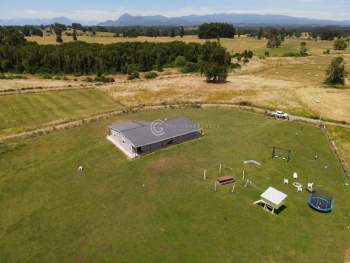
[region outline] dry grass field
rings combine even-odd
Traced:
[[[101,88],[109,93],[113,98],[120,101],[123,105],[133,106],[141,104],[154,104],[183,102],[232,103],[247,101],[257,106],[284,110],[298,114],[314,117],[322,115],[322,118],[333,120],[350,122],[350,89],[338,89],[327,87],[323,84],[326,69],[331,60],[332,56],[315,56],[306,58],[273,58],[262,60],[254,60],[241,70],[230,74],[227,83],[219,85],[206,83],[201,75],[180,76],[164,76],[154,80],[123,82]]]
[[[0,79],[0,91],[9,90],[15,90],[13,91],[24,89],[49,89],[68,88],[72,88],[81,87],[82,85],[86,85],[86,82],[84,82],[80,79],[78,79],[78,78],[74,80],[70,78],[71,79],[62,80],[48,79],[44,79],[34,76],[28,76],[28,78],[26,79]]]
[[[220,40],[221,44],[230,51],[236,52],[240,52],[248,49],[253,51],[259,55],[263,55],[268,50],[272,56],[280,56],[288,52],[295,52],[299,50],[300,44],[301,41],[305,41],[310,49],[311,55],[321,55],[324,50],[333,48],[333,41],[327,41],[302,40],[294,38],[286,39],[281,48],[267,50],[266,46],[267,40],[260,40],[243,36],[235,39],[226,39],[224,38]],[[176,37],[173,38],[169,37],[141,37],[133,38],[115,37],[111,34],[105,33],[104,34],[100,33],[95,36],[78,36],[78,40],[90,43],[94,43],[107,44],[123,42],[135,42],[133,41],[143,42],[147,41],[161,43],[163,42],[180,41],[200,43],[204,43],[206,40],[199,39],[197,36],[185,36],[184,38]],[[36,42],[40,44],[56,44],[56,38],[54,34],[49,36],[39,37],[35,36],[26,38],[29,41]],[[73,38],[70,36],[63,35],[63,42],[72,42]],[[339,53],[350,53],[349,49],[347,51]]]

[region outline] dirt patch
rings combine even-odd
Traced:
[[[349,248],[345,251],[344,256],[344,263],[350,263],[350,248]]]

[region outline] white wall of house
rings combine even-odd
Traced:
[[[133,147],[130,141],[126,138],[119,132],[113,130],[112,129],[108,138],[110,140],[128,156],[128,157],[133,158],[137,157],[138,156]]]

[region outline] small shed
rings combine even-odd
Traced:
[[[269,187],[265,192],[260,195],[261,199],[254,203],[257,204],[262,204],[265,210],[269,209],[273,213],[277,210],[281,209],[285,202],[288,196],[284,193],[272,187]]]

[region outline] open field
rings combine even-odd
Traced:
[[[348,212],[349,188],[345,186],[345,179],[323,133],[318,128],[295,123],[276,121],[259,115],[230,110],[219,110],[188,109],[144,112],[132,115],[125,115],[120,118],[147,120],[187,116],[202,124],[206,135],[201,139],[166,149],[132,162],[128,161],[105,137],[106,126],[118,118],[93,123],[81,127],[2,146],[0,154],[0,223],[0,257],[3,262],[33,261],[68,262],[108,262],[112,261],[125,262],[286,262],[343,262],[344,252],[350,246]],[[334,195],[336,204],[334,212],[330,214],[318,214],[306,205],[308,194],[296,192],[292,186],[283,185],[283,178],[291,176],[296,170],[301,176],[301,182],[305,185],[309,180]],[[287,193],[289,197],[286,208],[281,214],[273,216],[252,204],[263,190],[271,185]],[[213,182],[218,175],[217,168],[220,162],[233,168],[233,174],[240,181],[242,168],[257,187],[245,187],[240,182],[232,194],[229,187],[219,188],[217,193],[213,193]],[[290,148],[292,152],[292,160],[288,163],[282,160],[271,160],[271,149],[273,145]],[[254,159],[262,163],[262,167],[243,167],[243,160]],[[85,167],[84,175],[78,174],[75,169],[81,164]],[[208,169],[208,180],[204,182],[202,178],[203,169]],[[319,157],[318,161],[313,158],[316,152]],[[224,174],[232,174],[226,168]]]
[[[186,102],[227,103],[238,103],[244,101],[249,102],[257,106],[274,109],[281,109],[298,114],[314,117],[320,117],[333,120],[350,122],[350,89],[342,89],[328,88],[323,84],[326,68],[332,57],[321,57],[295,58],[274,58],[263,60],[254,60],[242,69],[229,75],[228,82],[220,85],[206,83],[201,75],[183,76],[177,76],[146,81],[127,82],[110,85],[102,89],[110,93],[112,97],[126,105],[133,106],[143,104],[152,104]]]
[[[21,94],[0,96],[0,135],[6,135],[45,126],[51,123],[63,122],[88,115],[113,109],[120,108],[119,104],[112,100],[109,96],[102,92],[97,90],[88,89],[88,90],[54,91],[35,93]]]
[[[333,50],[333,41],[318,41],[290,38],[292,39],[286,39],[281,48],[273,49],[267,49],[266,46],[267,40],[259,40],[254,38],[244,37],[239,38],[231,39],[221,39],[220,41],[222,45],[232,52],[241,52],[246,49],[254,51],[255,54],[260,55],[264,55],[265,51],[269,51],[271,56],[281,56],[286,53],[291,52],[298,52],[300,47],[300,42],[305,41],[310,49],[310,53],[313,55],[321,55],[325,49]],[[95,36],[82,36],[78,37],[78,40],[90,43],[96,43],[107,44],[123,42],[132,42],[136,41],[141,42],[145,42],[143,41],[162,43],[160,42],[183,41],[188,42],[203,43],[206,41],[198,38],[197,36],[186,36],[183,38],[177,37],[173,38],[169,37],[143,37],[131,38],[117,37],[102,35]],[[36,36],[26,38],[30,41],[33,41],[42,44],[56,44],[56,39],[55,34],[41,38]],[[72,37],[63,35],[64,42],[71,42],[73,41]],[[350,53],[349,47],[346,51],[338,52],[340,51],[332,51],[332,53]]]

